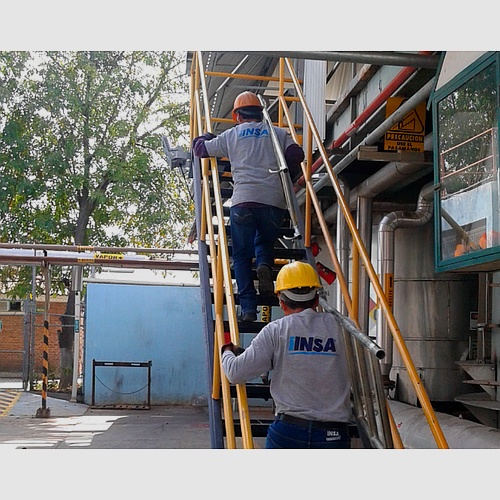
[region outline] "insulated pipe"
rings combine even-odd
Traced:
[[[430,183],[423,187],[420,193],[416,211],[414,212],[398,211],[387,214],[380,222],[378,232],[378,272],[380,281],[387,296],[389,283],[393,284],[394,280],[394,233],[397,228],[404,227],[411,227],[424,225],[431,220],[433,213],[433,202],[432,197],[434,184]],[[392,366],[392,361],[393,345],[392,338],[388,333],[388,326],[386,320],[381,316],[377,321],[376,330],[377,328],[376,338],[377,342],[386,353],[386,358],[381,364],[381,369],[383,377],[388,377]]]
[[[434,86],[434,77],[411,97],[406,101],[387,119],[380,125],[333,167],[333,172],[337,175],[345,169],[350,164],[357,159],[357,155],[361,147],[365,145],[372,145],[384,135],[386,131],[403,119],[408,113],[429,96]],[[329,181],[329,176],[325,175],[314,184],[314,189],[316,192]],[[297,195],[299,203],[303,203],[304,194]],[[324,163],[321,160],[317,160],[317,168]]]
[[[500,430],[446,414],[442,413],[435,413],[450,449],[500,449]],[[431,433],[422,409],[396,401],[390,400],[389,404],[392,414],[405,448],[410,449],[436,449],[436,443]]]

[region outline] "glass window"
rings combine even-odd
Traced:
[[[498,187],[497,152],[498,145],[497,132],[497,93],[495,65],[491,64],[437,103],[439,199],[440,204],[441,260],[470,254],[499,244]]]

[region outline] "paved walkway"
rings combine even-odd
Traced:
[[[40,393],[25,392],[20,389],[0,388],[0,452],[10,449],[198,449],[211,449],[208,408],[204,406],[153,406],[149,409],[110,409],[92,408],[85,404],[71,402],[65,399],[47,397],[44,408]],[[265,438],[254,437],[254,448],[264,448]],[[237,448],[242,448],[241,439],[237,437]],[[267,417],[270,410],[264,407],[263,412]],[[252,413],[259,414],[259,410],[255,408]]]
[[[84,404],[74,403],[62,399],[47,397],[45,411],[41,411],[43,401],[39,394],[20,391],[1,389],[0,399],[7,394],[13,399],[9,407],[0,410],[0,451],[7,449],[57,448],[62,449],[201,449],[210,448],[210,432],[207,408],[196,406],[160,406],[149,409],[94,409]]]

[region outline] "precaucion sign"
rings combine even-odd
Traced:
[[[384,139],[384,149],[387,151],[401,151],[424,152],[425,123],[426,107],[425,102],[422,102],[402,119],[386,132]],[[401,97],[392,97],[388,99],[386,107],[386,118],[393,114],[401,105],[405,99]]]

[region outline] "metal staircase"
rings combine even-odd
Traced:
[[[298,135],[289,111],[289,102],[300,105],[308,125],[308,152],[313,138],[319,146],[319,152],[352,237],[353,253],[353,271],[352,294],[341,267],[312,182],[310,167],[312,160],[310,154],[302,165],[303,175],[301,181],[305,187],[305,205],[300,209],[293,185],[288,193],[290,218],[276,244],[274,277],[285,262],[300,259],[315,264],[311,249],[311,229],[312,209],[323,233],[337,278],[347,314],[342,314],[323,297],[320,302],[322,309],[335,315],[343,327],[349,351],[349,366],[352,380],[353,408],[356,421],[352,435],[360,438],[363,448],[403,448],[402,443],[391,414],[379,364],[385,353],[359,328],[356,311],[358,282],[360,270],[362,264],[377,294],[380,308],[403,358],[438,447],[447,448],[446,442],[405,345],[386,298],[343,196],[341,188],[322,145],[290,61],[281,59],[279,85],[282,91],[278,101],[278,126],[287,126],[294,140],[301,145],[305,139]],[[241,346],[241,337],[258,333],[267,321],[271,320],[278,302],[261,300],[259,322],[243,324],[237,320],[238,300],[231,267],[231,243],[226,204],[231,195],[231,181],[230,166],[226,160],[192,158],[193,180],[196,209],[196,223],[200,261],[200,277],[205,313],[205,333],[208,363],[212,385],[212,397],[209,402],[212,448],[236,448],[236,438],[240,437],[244,448],[253,448],[253,436],[263,436],[270,421],[250,417],[248,398],[270,399],[269,388],[265,381],[231,386],[223,373],[220,361],[220,346],[229,340]],[[203,53],[197,52],[192,64],[191,77],[191,138],[213,130],[211,125],[221,118],[211,117]],[[284,80],[293,82],[295,96],[288,90],[284,92]],[[265,112],[265,119],[270,121],[269,113]],[[285,64],[289,73],[285,79]],[[237,416],[233,410],[237,401]]]

